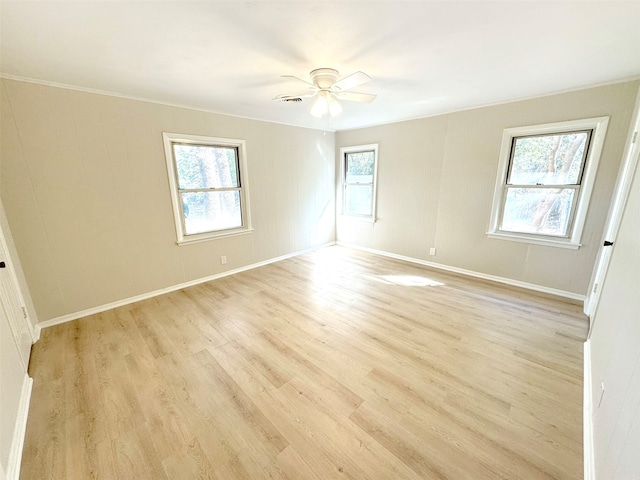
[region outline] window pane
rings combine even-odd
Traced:
[[[574,132],[572,133],[515,138],[513,148],[508,184],[533,185],[539,184],[543,185],[580,184],[582,167],[590,132]]]
[[[210,191],[208,192],[196,192],[182,193],[183,209],[185,220],[185,232],[187,235],[235,228],[242,226],[242,218],[240,202],[240,191],[224,191],[220,192]]]
[[[180,189],[239,187],[237,164],[237,149],[229,147],[173,144]]]
[[[373,187],[369,185],[356,186],[352,185],[346,187],[345,196],[345,215],[359,215],[370,216],[372,213],[372,197]]]
[[[501,230],[515,232],[532,233],[555,236],[566,236],[576,189],[522,188],[509,188],[507,193]]]
[[[374,167],[374,151],[365,151],[367,152],[346,153],[346,170],[345,175],[346,183],[360,183],[369,184],[373,183]]]

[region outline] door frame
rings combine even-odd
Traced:
[[[11,284],[10,290],[5,293],[16,298],[7,298],[8,302],[14,302],[22,311],[16,316],[11,314],[12,312],[6,310],[11,305],[0,306],[0,308],[5,308],[5,312],[14,337],[14,341],[20,353],[20,356],[26,371],[28,364],[30,353],[27,354],[25,359],[20,346],[19,336],[25,331],[28,335],[31,345],[37,341],[36,330],[32,324],[26,304],[25,297],[20,285],[15,268],[15,258],[12,258],[6,235],[11,233],[4,228],[5,223],[0,221],[0,246],[3,252],[5,258],[0,259],[6,263],[4,270]]]
[[[638,161],[640,152],[640,86],[637,93],[633,115],[631,121],[616,185],[603,234],[584,305],[584,313],[590,318],[588,338],[590,338],[593,327],[595,315],[599,303],[603,282],[605,278],[625,207]],[[609,245],[605,246],[606,241]]]

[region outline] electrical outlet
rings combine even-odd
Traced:
[[[434,256],[436,255],[436,249],[435,247],[431,247],[429,251],[429,255]]]
[[[220,263],[223,265],[227,264],[227,257],[225,256],[221,256],[220,259]]]

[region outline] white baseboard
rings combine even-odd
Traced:
[[[11,445],[7,467],[6,476],[7,480],[18,480],[20,475],[20,470],[25,436],[26,432],[27,420],[31,395],[33,384],[33,379],[26,374],[23,382],[15,427]]]
[[[595,469],[594,438],[593,425],[592,377],[591,372],[591,362],[590,339],[584,343],[584,350],[583,395],[583,430],[584,480],[596,480]]]
[[[31,323],[31,319],[30,318],[26,320],[30,323],[29,324],[30,333],[32,340],[32,344],[34,344],[40,339],[41,329],[38,325],[39,324],[34,325]]]
[[[46,328],[78,319],[87,316],[99,313],[133,303],[151,298],[192,286],[221,278],[266,265],[313,251],[322,248],[335,245],[336,241],[328,243],[276,257],[270,259],[205,277],[156,290],[132,297],[127,298],[112,302],[80,311],[64,315],[40,322],[34,328],[34,337],[38,339],[40,338],[41,329]]]
[[[164,288],[76,312],[64,315],[40,322],[34,328],[34,337],[37,341],[40,337],[41,329],[46,328],[119,307],[192,286],[266,265],[303,254],[321,248],[333,245],[338,245],[426,266],[465,275],[492,281],[578,301],[584,301],[586,296],[574,293],[510,279],[445,265],[383,251],[341,242],[330,242],[325,244],[273,258],[246,266]]]
[[[511,279],[460,268],[423,260],[365,247],[338,241],[336,244],[342,246],[396,259],[418,264],[433,268],[482,279],[517,287],[561,297],[576,301],[584,302],[586,296],[575,293],[543,286]]]
[[[33,329],[33,341],[34,345],[37,341],[39,341],[41,335],[41,331],[43,327],[39,324],[36,324]]]
[[[36,324],[32,329],[32,343],[36,344],[35,343],[40,339],[41,332],[41,328],[39,324]]]

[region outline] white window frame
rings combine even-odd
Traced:
[[[342,197],[341,206],[341,216],[351,219],[374,222],[376,221],[376,206],[378,167],[378,144],[363,145],[340,148],[341,168],[341,193]],[[359,185],[346,183],[346,164],[347,154],[352,153],[367,152],[372,150],[374,154],[374,168],[372,186],[372,203],[370,215],[357,215],[345,213],[346,191],[349,185]]]
[[[248,175],[246,157],[246,145],[244,140],[212,137],[163,132],[163,139],[167,169],[173,209],[177,240],[177,244],[181,245],[206,241],[211,239],[252,233],[249,198]],[[184,144],[219,147],[229,147],[237,149],[238,157],[238,171],[241,213],[243,225],[241,227],[186,235],[184,211],[179,186],[178,176],[173,147],[174,144]]]
[[[592,118],[505,129],[503,135],[492,209],[487,237],[505,240],[541,245],[573,249],[577,249],[582,246],[580,242],[582,235],[592,191],[608,125],[609,117]],[[566,237],[559,237],[530,233],[521,233],[501,230],[500,227],[507,190],[506,184],[513,145],[515,138],[537,135],[548,135],[586,130],[592,130],[591,137],[583,171],[582,180],[573,206],[574,212],[573,220],[569,227]]]

